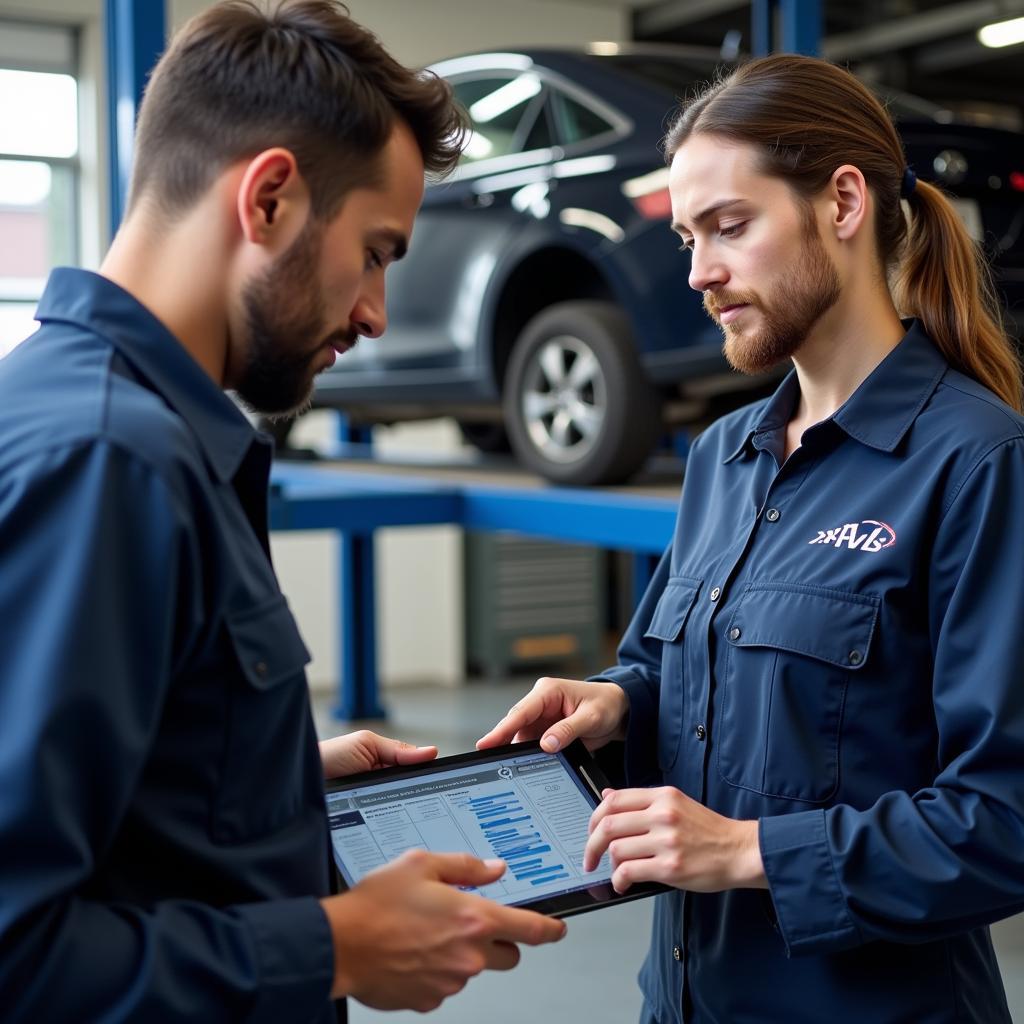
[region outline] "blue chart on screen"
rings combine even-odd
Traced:
[[[470,765],[440,774],[390,780],[326,794],[335,859],[348,886],[354,885],[368,872],[414,847],[439,852],[468,851],[482,858],[501,857],[509,866],[501,880],[480,890],[482,894],[509,905],[590,887],[610,879],[611,872],[606,856],[596,871],[584,874],[582,864],[588,822],[596,802],[560,757],[536,752]]]

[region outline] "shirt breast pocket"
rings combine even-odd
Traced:
[[[740,599],[725,631],[727,647],[718,742],[718,771],[726,782],[767,796],[817,803],[828,801],[837,790],[843,715],[849,681],[867,665],[878,615],[879,598],[801,584],[759,583],[749,585]]]
[[[228,696],[224,751],[212,830],[214,840],[231,843],[265,834],[284,824],[299,811],[303,798],[303,762],[308,752],[303,749],[309,738],[305,725],[308,712],[308,695],[304,668],[310,658],[283,595],[254,608],[227,612],[226,625],[232,657],[229,662]]]
[[[665,773],[676,763],[684,716],[685,690],[682,679],[683,665],[683,638],[684,628],[700,589],[702,580],[683,576],[670,577],[657,604],[645,637],[662,641],[658,723],[658,766]]]

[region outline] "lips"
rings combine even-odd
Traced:
[[[748,304],[737,304],[718,307],[716,311],[720,323],[724,325],[729,324],[739,316],[742,312],[748,308]]]

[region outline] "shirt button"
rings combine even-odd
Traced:
[[[730,640],[735,641],[739,639],[741,635],[741,631],[738,627],[734,627],[729,631],[728,636]]]
[[[709,596],[712,601],[717,601],[721,594],[721,589],[716,586],[711,591]]]
[[[860,651],[854,650],[849,653],[848,658],[850,664],[855,666],[861,663],[863,656]]]
[[[254,670],[257,675],[262,678],[266,678],[268,671],[268,667],[266,661],[259,661],[254,664]]]
[[[766,511],[766,519],[770,522],[776,522],[780,517],[780,511],[774,508],[772,508]]]
[[[696,725],[695,734],[698,740],[703,741],[706,737],[706,729],[703,723]]]
[[[678,962],[682,960],[682,950],[679,945],[675,945],[672,951],[673,959]]]

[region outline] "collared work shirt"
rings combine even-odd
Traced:
[[[987,925],[1024,907],[1024,436],[1021,418],[977,383],[951,368],[916,324],[835,415],[806,431],[799,448],[784,460],[786,428],[800,395],[792,373],[771,398],[719,420],[697,439],[689,457],[674,537],[621,645],[618,665],[600,675],[623,685],[631,704],[625,758],[632,785],[669,784],[727,817],[759,820],[760,846],[770,891],[740,890],[708,895],[675,893],[658,898],[652,948],[640,977],[649,1008],[660,1023],[743,1024],[747,1022],[913,1024],[1010,1021]]]
[[[270,564],[266,525],[269,446],[160,322],[123,290],[98,275],[66,269],[54,271],[38,310],[42,329],[0,363],[0,1000],[4,1022],[169,1021],[333,1021],[329,993],[333,976],[333,942],[318,898],[329,891],[328,852],[322,774],[303,671],[308,655]]]

